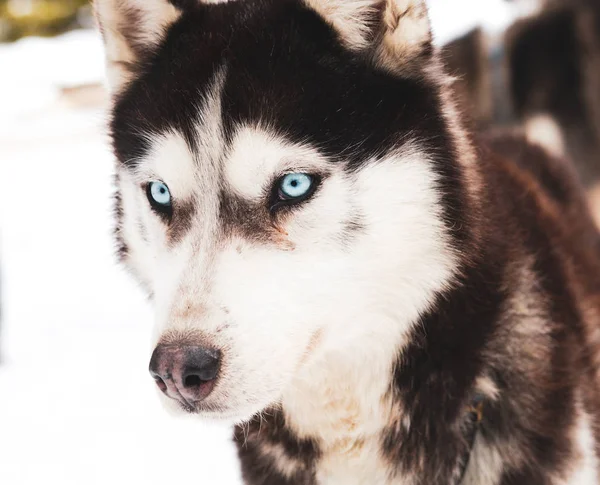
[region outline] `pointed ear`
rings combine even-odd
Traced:
[[[168,29],[179,17],[181,13],[169,0],[94,0],[94,8],[97,20],[105,45],[107,73],[110,88],[113,94],[117,94],[134,76],[139,64],[163,39]]]
[[[425,0],[305,0],[306,3],[336,29],[343,42],[352,50],[369,52],[373,54],[377,63],[388,69],[397,71],[410,72],[418,68],[433,52],[431,27]]]

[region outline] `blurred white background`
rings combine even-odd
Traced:
[[[79,30],[51,39],[28,38],[0,46],[0,254],[2,301],[0,385],[0,485],[37,484],[119,484],[211,483],[234,485],[241,483],[229,429],[189,419],[175,420],[162,411],[147,371],[152,316],[140,290],[115,263],[111,233],[112,159],[104,132],[106,100],[102,90],[103,54],[99,37],[93,30]],[[492,34],[500,31],[524,11],[501,0],[430,0],[431,13],[437,40],[442,43],[481,23]]]

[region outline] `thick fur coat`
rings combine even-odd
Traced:
[[[248,485],[583,485],[598,484],[600,332],[600,240],[571,167],[513,133],[472,139],[454,105],[452,90],[432,43],[425,4],[418,0],[252,0],[210,4],[179,0],[96,0],[96,10],[107,49],[107,63],[113,94],[111,135],[117,162],[117,237],[121,259],[149,292],[156,311],[156,344],[174,355],[181,348],[210,348],[219,370],[203,379],[201,398],[189,399],[193,381],[177,378],[175,357],[154,373],[168,408],[208,418],[234,419],[244,478]],[[282,197],[286,176],[299,174],[312,185],[301,197]]]

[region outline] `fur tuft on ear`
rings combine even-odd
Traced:
[[[305,0],[306,4],[320,15],[330,24],[336,29],[342,39],[348,47],[354,50],[362,50],[367,48],[371,45],[371,41],[376,24],[381,12],[380,5],[382,0]]]
[[[419,60],[428,58],[433,53],[431,28],[425,0],[305,0],[306,4],[318,13],[336,29],[344,43],[352,50],[372,52],[377,63],[390,70],[409,72],[419,68]]]
[[[160,43],[169,27],[178,19],[181,13],[174,5],[167,0],[94,0],[94,8],[97,20],[105,45],[107,73],[110,88],[113,94],[120,92],[123,88],[133,77],[140,61]]]
[[[399,66],[410,66],[417,63],[419,59],[429,57],[433,50],[432,43],[432,35],[428,11],[424,0],[388,0],[384,11],[383,20],[384,29],[383,38],[378,50],[379,61],[388,67]]]

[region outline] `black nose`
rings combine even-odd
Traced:
[[[197,404],[207,398],[212,391],[220,369],[220,351],[213,349],[196,346],[162,345],[156,347],[151,358],[149,369],[150,373],[155,380],[159,388],[168,396],[178,401],[187,409],[193,410]]]

